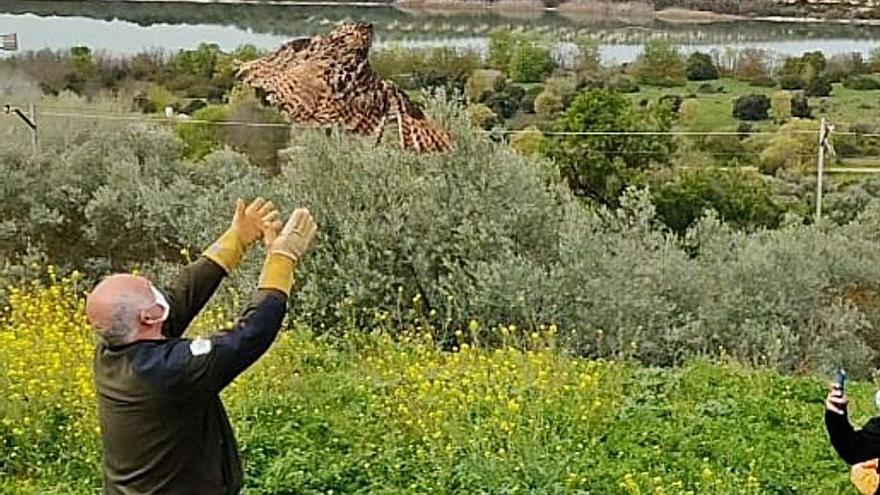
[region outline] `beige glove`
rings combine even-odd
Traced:
[[[269,252],[261,274],[258,287],[262,289],[275,289],[289,295],[293,285],[293,275],[296,264],[306,252],[313,240],[318,227],[307,209],[296,209],[275,239],[266,239]]]
[[[865,462],[853,465],[851,469],[851,480],[860,493],[866,495],[875,495],[880,485],[880,473],[878,473],[878,459],[873,459]]]
[[[262,198],[258,198],[246,206],[242,199],[237,199],[235,211],[231,226],[204,252],[204,256],[210,259],[219,265],[229,274],[240,262],[249,247],[257,240],[264,236],[264,231],[269,230],[277,223],[278,212],[273,203]]]

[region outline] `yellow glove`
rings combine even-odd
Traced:
[[[851,469],[851,480],[861,494],[866,495],[875,495],[880,487],[880,473],[878,473],[878,459],[873,459],[865,462],[853,465]]]
[[[216,263],[229,273],[240,263],[250,245],[262,237],[265,230],[276,221],[278,213],[271,201],[267,201],[262,198],[257,198],[247,207],[242,199],[237,199],[232,225],[202,254]]]
[[[262,289],[276,289],[289,296],[294,280],[293,275],[296,264],[309,247],[316,233],[317,225],[307,209],[296,209],[277,237],[273,239],[267,239],[269,253],[263,267],[258,287]]]

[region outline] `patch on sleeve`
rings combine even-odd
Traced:
[[[190,348],[192,355],[197,356],[207,354],[212,350],[212,344],[211,340],[202,338],[197,338],[190,343]]]

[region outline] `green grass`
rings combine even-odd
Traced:
[[[331,344],[317,340],[307,332],[287,333],[258,365],[247,373],[224,395],[240,441],[247,473],[247,494],[686,494],[691,493],[746,494],[843,493],[849,490],[846,466],[835,457],[825,437],[822,420],[823,383],[815,378],[797,378],[735,366],[696,362],[682,368],[654,369],[623,363],[587,361],[562,355],[553,349],[551,338],[538,337],[526,353],[511,348],[489,352],[467,348],[453,354],[441,352],[421,336],[398,344],[384,337],[353,335]],[[85,477],[81,466],[66,472],[68,453],[44,443],[43,452],[28,452],[35,434],[31,431],[13,435],[0,427],[6,450],[46,463],[15,472],[0,462],[0,494],[91,493],[98,484],[98,465]],[[855,382],[851,388],[859,423],[868,417],[873,386]],[[93,432],[85,444],[97,448]]]

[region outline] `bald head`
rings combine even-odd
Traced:
[[[128,274],[116,274],[103,279],[91,292],[87,297],[86,304],[86,316],[96,332],[104,338],[111,345],[123,344],[137,339],[139,331],[143,329],[144,312],[155,305],[155,298],[151,290],[152,284],[145,278]]]

